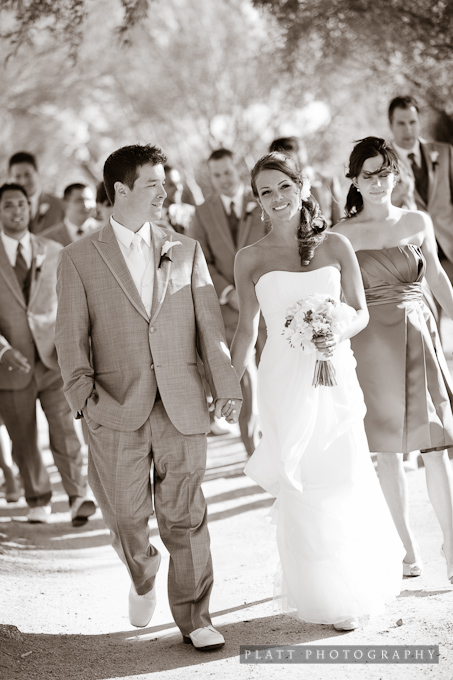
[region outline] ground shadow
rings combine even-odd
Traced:
[[[58,680],[84,680],[88,677],[93,680],[110,680],[127,676],[146,675],[178,668],[197,666],[224,659],[236,657],[239,665],[240,645],[270,645],[274,646],[315,643],[342,633],[336,633],[331,626],[308,624],[283,615],[236,622],[219,627],[226,639],[226,644],[222,649],[205,653],[195,650],[192,646],[183,644],[180,633],[174,631],[174,624],[168,624],[169,634],[161,635],[166,626],[152,627],[135,632],[130,630],[106,635],[52,635],[18,634],[17,639],[1,637],[0,669],[5,669],[7,680],[27,680],[34,678],[41,680],[57,679],[55,673],[57,667],[59,675]]]

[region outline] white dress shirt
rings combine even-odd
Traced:
[[[22,246],[22,254],[26,263],[28,268],[31,266],[33,254],[30,234],[28,230],[19,241],[6,235],[4,232],[0,232],[4,247],[9,261],[12,267],[15,267],[18,247],[20,242]]]
[[[140,250],[143,257],[143,268],[140,262],[136,258],[136,253],[132,242],[135,236],[134,232],[120,224],[112,217],[109,218],[116,238],[133,280],[142,300],[148,316],[151,316],[152,299],[153,295],[154,263],[150,223],[147,222],[135,233],[141,237],[140,244]]]
[[[410,171],[413,175],[412,164],[411,159],[408,158],[409,154],[414,154],[415,161],[418,167],[422,167],[422,160],[420,143],[417,139],[412,149],[406,149],[399,146],[393,142],[393,146],[396,151],[399,158],[405,165]]]
[[[238,190],[234,196],[228,196],[221,194],[220,195],[226,214],[230,216],[231,204],[233,202],[234,211],[237,218],[240,220],[242,216],[242,212],[244,192],[244,187],[242,183]]]
[[[20,241],[6,235],[4,232],[0,232],[0,236],[4,246],[6,254],[11,265],[14,269],[16,263],[17,251],[20,242],[22,246],[22,254],[27,265],[29,268],[31,266],[33,254],[30,233],[27,231]],[[8,342],[0,351],[0,361],[7,350],[11,348]]]
[[[78,240],[87,234],[94,231],[95,223],[94,218],[90,217],[87,218],[82,225],[78,226],[73,223],[65,217],[63,221],[68,231],[72,243],[73,242]]]

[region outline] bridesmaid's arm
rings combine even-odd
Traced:
[[[253,358],[253,351],[258,335],[258,331],[260,307],[256,296],[254,283],[252,277],[255,264],[254,260],[253,245],[239,251],[236,255],[234,273],[236,289],[239,300],[239,319],[237,328],[231,348],[231,354],[232,364],[241,380],[247,366]]]
[[[351,243],[347,238],[339,234],[336,234],[338,241],[336,248],[336,252],[341,268],[341,282],[344,301],[357,311],[357,315],[347,327],[339,338],[339,342],[353,337],[366,327],[369,321],[369,316],[359,264]]]
[[[421,248],[426,261],[426,280],[432,292],[441,306],[448,315],[453,319],[453,291],[452,286],[445,271],[439,261],[437,253],[437,246],[435,238],[433,225],[430,216],[423,212],[419,211],[416,213],[424,222],[424,239]]]

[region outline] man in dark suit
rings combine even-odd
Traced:
[[[197,206],[190,229],[190,235],[199,241],[204,252],[219,300],[226,331],[227,340],[230,345],[236,331],[239,315],[239,305],[234,279],[234,259],[238,250],[257,241],[265,235],[267,230],[265,224],[261,219],[261,211],[251,191],[246,190],[242,182],[231,151],[222,148],[213,152],[208,160],[208,166],[214,191],[203,204]],[[254,406],[254,396],[256,367],[250,366],[242,379],[243,405],[239,420],[242,440],[249,455],[253,453],[260,435],[256,410]],[[258,361],[264,344],[266,335],[264,323],[261,319],[256,351]]]
[[[432,219],[439,251],[439,258],[449,278],[453,283],[453,146],[440,142],[427,142],[420,137],[419,107],[415,99],[409,96],[393,98],[389,106],[389,122],[393,137],[392,144],[400,159],[400,182],[395,188],[392,198],[393,204],[403,207],[422,210],[428,213]]]
[[[83,480],[81,447],[74,428],[74,422],[64,396],[61,375],[57,360],[54,338],[57,307],[56,282],[58,261],[62,247],[55,242],[32,234],[28,231],[29,217],[29,204],[25,189],[18,184],[4,184],[0,189],[0,218],[3,230],[0,234],[0,411],[12,442],[12,456],[19,469],[29,510],[28,517],[29,522],[47,522],[51,511],[51,483],[37,443],[36,400],[39,399],[49,425],[50,448],[71,506],[71,517],[74,525],[81,525],[96,509],[94,502],[86,496],[86,487]]]
[[[26,152],[19,152],[10,157],[8,165],[9,177],[11,181],[24,187],[29,197],[31,218],[29,229],[32,233],[38,233],[63,220],[64,216],[64,209],[61,200],[57,197],[43,191],[41,185],[36,158],[33,154]]]
[[[101,225],[94,219],[95,207],[95,198],[92,189],[83,183],[73,183],[65,188],[64,192],[63,203],[65,212],[65,216],[63,220],[42,232],[42,236],[56,241],[62,244],[64,247],[77,240],[99,229]]]

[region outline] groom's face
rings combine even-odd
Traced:
[[[165,182],[165,172],[162,165],[153,165],[148,163],[138,168],[138,176],[134,184],[133,189],[128,191],[127,196],[127,208],[137,219],[143,223],[161,218],[162,205],[167,194],[164,188]]]

